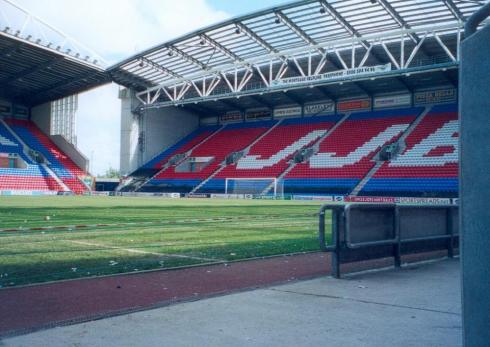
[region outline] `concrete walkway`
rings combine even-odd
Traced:
[[[458,260],[446,260],[437,262],[412,265],[402,270],[388,270],[353,275],[341,280],[323,278],[206,299],[75,325],[51,329],[6,339],[0,342],[6,346],[228,346],[461,346],[460,270]]]

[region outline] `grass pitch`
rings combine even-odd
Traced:
[[[0,228],[68,227],[72,229],[31,230],[0,232],[0,286],[4,287],[49,281],[155,269],[234,261],[243,259],[300,252],[315,251],[319,249],[317,238],[318,223],[316,214],[320,206],[319,202],[250,200],[168,199],[152,198],[104,197],[0,197]],[[93,225],[79,230],[76,225]],[[106,224],[101,227],[94,224]]]

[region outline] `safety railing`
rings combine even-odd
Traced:
[[[458,207],[453,205],[435,206],[425,206],[382,204],[375,205],[367,204],[352,204],[344,206],[328,204],[320,208],[319,219],[319,239],[321,251],[332,252],[332,275],[339,279],[341,275],[340,264],[350,262],[381,258],[392,256],[396,267],[400,267],[402,252],[407,253],[436,250],[447,249],[448,257],[454,257],[454,244],[458,237]],[[326,230],[326,214],[328,210],[331,214],[331,241],[327,243]]]

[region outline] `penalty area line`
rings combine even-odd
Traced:
[[[100,243],[82,241],[74,240],[63,240],[63,241],[81,245],[99,247],[103,248],[107,248],[116,250],[125,251],[129,253],[143,254],[147,254],[152,255],[163,257],[170,257],[187,259],[191,259],[210,262],[226,262],[221,259],[207,258],[194,256],[177,254],[167,253],[163,253],[147,251],[132,248],[128,248],[108,245]]]

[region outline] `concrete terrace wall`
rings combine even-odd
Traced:
[[[31,109],[31,119],[48,137],[51,133],[51,103],[47,103],[36,106]]]
[[[135,97],[133,91],[123,91],[120,93],[121,103],[121,130],[120,163],[120,170],[123,175],[131,173],[150,160],[165,149],[169,147],[199,127],[199,117],[198,115],[178,107],[169,107],[158,109],[147,110],[138,115],[132,112],[139,103]]]
[[[139,153],[138,144],[139,124],[137,115],[132,113],[132,109],[136,106],[136,99],[128,89],[127,96],[120,92],[121,106],[121,125],[120,148],[120,170],[122,174],[128,174],[135,170],[138,166],[138,155]]]
[[[63,136],[59,135],[53,135],[49,138],[66,154],[71,158],[76,165],[85,171],[89,171],[89,160],[79,151],[77,147],[67,141]]]
[[[165,149],[174,144],[199,127],[199,117],[192,113],[181,108],[175,107],[164,108],[146,111],[143,117],[145,139],[144,143],[143,164],[150,160]]]

